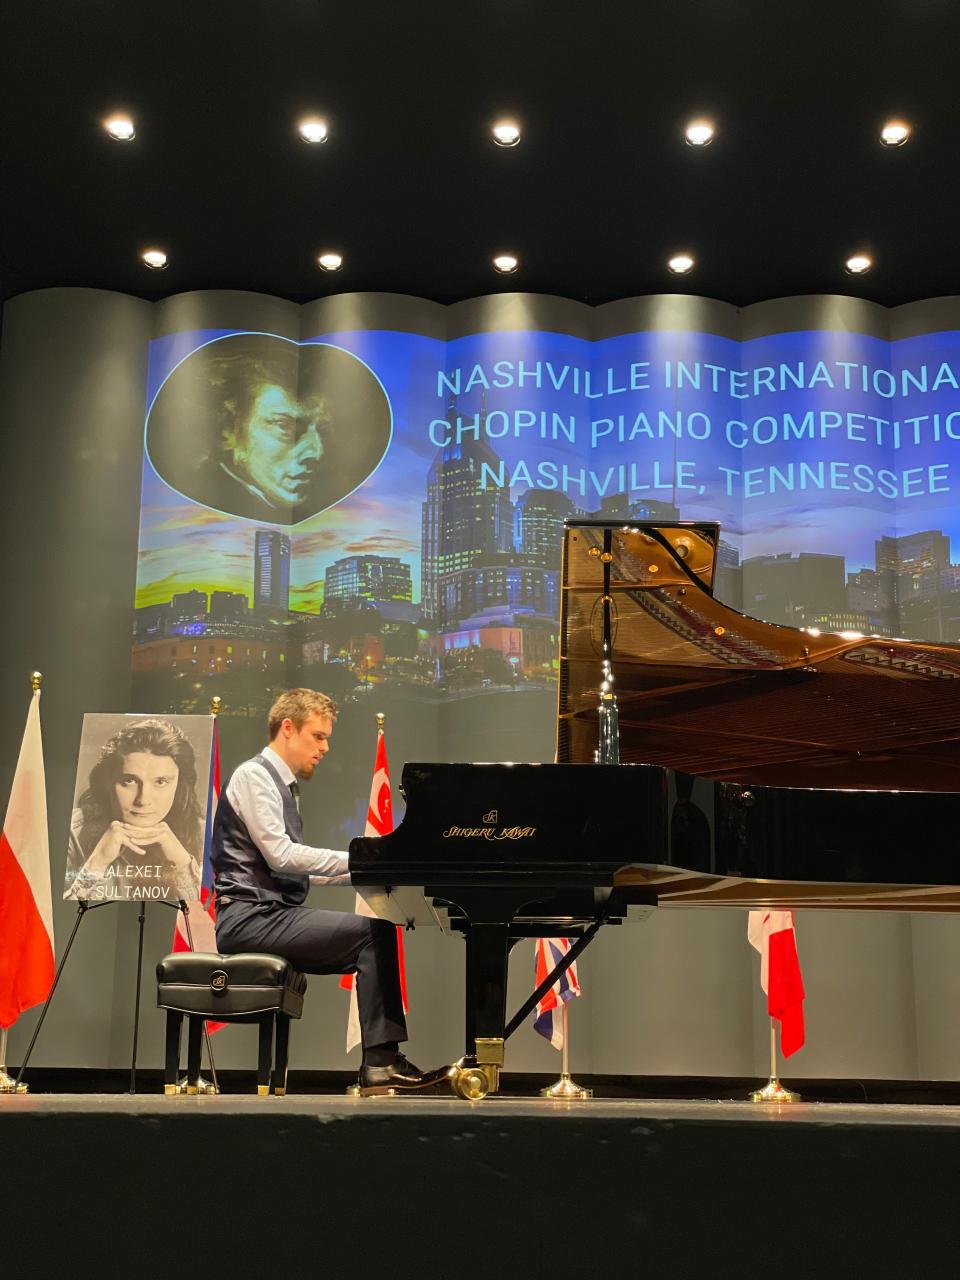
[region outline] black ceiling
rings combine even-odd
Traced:
[[[648,293],[689,291],[739,304],[799,293],[850,293],[890,304],[960,291],[960,254],[957,250],[957,55],[960,48],[960,7],[952,0],[681,0],[391,0],[3,0],[0,89],[0,297],[57,284],[95,286],[155,297],[197,288],[245,288],[302,300],[341,291],[388,289],[447,302],[505,289],[559,294],[593,303]],[[111,141],[98,124],[116,106],[133,112],[139,136],[128,146]],[[716,118],[718,138],[703,151],[684,145],[681,126],[697,113]],[[900,150],[876,142],[881,121],[901,113],[915,125],[915,137]],[[500,115],[516,115],[525,131],[517,149],[496,148],[486,131]],[[304,145],[293,122],[308,110],[325,116],[332,132],[323,146]],[[875,271],[855,280],[843,273],[843,258],[863,246],[876,255]],[[665,258],[679,247],[693,250],[698,268],[682,280],[665,271]],[[137,252],[152,242],[167,248],[172,265],[160,273],[141,266]],[[513,277],[496,276],[489,259],[500,248],[517,252],[522,266]],[[313,265],[318,249],[341,248],[346,269],[330,276]]]

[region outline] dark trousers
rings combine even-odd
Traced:
[[[396,926],[388,921],[348,913],[274,903],[255,903],[232,900],[218,903],[216,931],[218,950],[225,955],[254,950],[284,957],[302,972],[314,974],[356,973],[358,1009],[363,1048],[408,1039],[400,986]]]

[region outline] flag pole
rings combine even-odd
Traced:
[[[212,1080],[207,1080],[201,1073],[197,1082],[197,1095],[210,1094],[215,1095],[221,1093],[214,1059],[211,1036],[205,1019],[202,1024],[203,1043],[206,1049]],[[183,920],[190,951],[195,951],[189,916],[189,907],[185,902],[181,902],[179,907]],[[209,712],[216,728],[217,719],[222,709],[222,699],[218,695],[210,699]],[[177,1082],[176,1091],[179,1093],[187,1093],[186,1076]]]
[[[208,1080],[200,1073],[194,1093],[201,1095],[213,1095],[221,1093],[213,1054],[212,1041],[206,1019],[202,1023],[202,1031],[203,1043],[206,1048],[212,1079]],[[183,922],[183,934],[186,938],[189,952],[196,952],[189,915],[189,904],[181,898],[177,907]],[[209,704],[209,713],[213,719],[215,733],[217,717],[222,710],[222,699],[218,696],[213,696]],[[179,1077],[176,1084],[170,1087],[171,1094],[182,1095],[188,1092],[187,1075]]]
[[[0,1030],[0,1094],[18,1093],[27,1093],[28,1085],[21,1083],[18,1088],[15,1080],[6,1070],[8,1028],[3,1026]]]
[[[768,1103],[789,1104],[801,1101],[801,1095],[786,1088],[779,1079],[778,1072],[776,1037],[776,1019],[770,1018],[770,1077],[766,1086],[751,1093],[750,1100],[755,1103]]]
[[[198,1094],[217,1094],[221,1092],[215,1064],[211,1036],[205,1019],[203,1025],[203,1041],[206,1048],[208,1060],[211,1072],[212,1081],[207,1081],[202,1075],[198,1078],[197,1087]],[[223,706],[221,696],[213,696],[210,701],[209,711],[214,723],[214,734],[216,735],[218,718]],[[187,911],[184,911],[184,920],[191,951],[195,950]],[[211,800],[208,795],[208,805]]]
[[[569,1001],[563,1000],[561,1014],[562,1037],[561,1078],[552,1085],[541,1090],[540,1095],[546,1098],[564,1100],[582,1100],[592,1098],[593,1090],[579,1085],[570,1077],[569,1066]]]
[[[28,1084],[18,1081],[7,1072],[7,1048],[9,1028],[4,1027],[0,1029],[0,1094],[18,1093],[23,1094],[28,1093]],[[38,696],[43,680],[43,676],[41,672],[35,670],[30,673],[30,683],[33,696]]]
[[[375,714],[377,732],[376,742],[378,747],[384,733],[385,713],[381,712]],[[357,998],[356,993],[355,976],[353,976],[353,984],[350,988],[351,1011],[348,1015],[348,1047],[347,1052],[349,1052],[350,1018],[352,1017],[353,1005]],[[361,1092],[358,1082],[345,1087],[345,1095],[349,1097],[359,1097]],[[358,913],[362,901],[359,894],[356,895],[355,909]],[[361,1043],[361,1055],[362,1053],[362,1041]]]

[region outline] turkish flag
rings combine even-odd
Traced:
[[[384,733],[381,728],[378,732],[375,762],[364,832],[364,836],[383,836],[393,831],[391,788]],[[355,974],[346,974],[340,978],[340,987],[351,991],[351,1002],[347,1028],[346,1047],[348,1052],[361,1042],[356,995]],[[402,929],[397,925],[397,941],[400,984],[404,1011],[408,1011],[408,1004]],[[373,914],[364,899],[358,894],[356,899],[355,912],[369,916]]]

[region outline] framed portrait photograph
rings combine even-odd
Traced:
[[[213,720],[207,715],[95,714],[84,716],[66,863],[63,898],[91,901],[192,901],[199,898],[205,824],[209,802]]]

